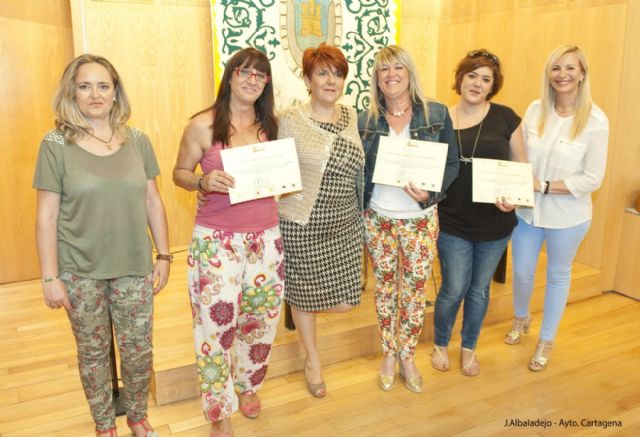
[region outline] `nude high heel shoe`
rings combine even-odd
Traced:
[[[511,345],[520,344],[523,334],[528,334],[529,332],[532,319],[530,315],[526,317],[522,318],[514,318],[512,324],[512,328],[505,334],[504,341],[507,344]]]
[[[549,360],[550,354],[554,343],[547,341],[539,341],[534,354],[531,358],[529,364],[529,368],[531,371],[538,372],[543,370],[547,367]]]

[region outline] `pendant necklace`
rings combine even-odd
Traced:
[[[398,118],[405,114],[406,113],[411,109],[411,105],[410,105],[405,108],[405,109],[400,111],[392,112],[387,111],[388,114]]]
[[[480,122],[477,134],[474,143],[471,155],[468,158],[463,155],[461,138],[460,133],[461,129],[457,129],[458,144],[459,148],[460,156],[459,160],[466,164],[472,163],[475,153],[481,131],[483,124],[484,119],[486,115],[483,110],[483,116]],[[456,107],[456,115],[459,121],[460,119],[459,114],[458,107]]]
[[[91,133],[87,131],[85,131],[88,135],[92,137],[105,144],[107,150],[111,151],[112,149],[112,147],[111,142],[114,136],[115,130],[112,130],[112,133],[109,139],[109,140],[106,141],[99,138]]]

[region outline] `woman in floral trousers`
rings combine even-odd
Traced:
[[[227,61],[215,104],[195,115],[185,130],[174,170],[174,183],[188,190],[197,190],[207,198],[198,211],[188,258],[188,275],[194,330],[197,369],[205,418],[211,422],[211,436],[232,436],[230,417],[238,408],[246,418],[256,418],[262,406],[257,396],[266,375],[269,357],[277,326],[284,289],[283,243],[280,234],[276,201],[272,196],[231,205],[228,192],[234,183],[233,177],[222,169],[221,149],[277,139],[277,132],[270,64],[266,56],[257,50],[248,48],[239,51]],[[205,174],[194,173],[198,163]]]
[[[458,173],[458,164],[451,122],[446,106],[426,99],[421,92],[414,64],[406,51],[399,46],[390,46],[379,50],[374,59],[369,110],[360,114],[358,124],[366,156],[364,201],[365,207],[366,242],[376,278],[376,307],[383,358],[379,372],[378,384],[382,390],[389,391],[395,384],[397,363],[406,388],[417,393],[422,392],[423,382],[414,361],[416,346],[423,326],[426,301],[424,286],[430,274],[436,251],[436,242],[439,230],[437,204]],[[385,137],[403,141],[418,140],[447,143],[448,152],[442,187],[439,192],[427,191],[409,182],[401,188],[372,182],[380,140]]]

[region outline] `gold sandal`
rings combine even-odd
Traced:
[[[461,364],[461,373],[465,376],[473,377],[479,375],[480,371],[480,364],[473,349],[461,348],[460,358]],[[471,353],[471,357],[465,365],[464,352]]]
[[[544,341],[540,341],[537,346],[534,354],[531,358],[529,364],[529,368],[531,371],[538,372],[543,370],[547,367],[549,360],[550,354],[553,346],[553,342]]]
[[[511,345],[520,344],[523,334],[528,334],[530,329],[532,319],[530,315],[521,319],[517,317],[513,319],[512,328],[505,334],[504,341],[507,344]]]
[[[448,351],[446,357],[442,352],[442,350],[447,351],[447,348],[434,345],[434,350],[433,348],[431,363],[433,368],[440,371],[445,372],[449,370],[450,364],[448,357]]]

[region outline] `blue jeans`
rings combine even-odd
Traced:
[[[568,299],[571,277],[572,264],[578,248],[590,226],[590,221],[569,228],[559,229],[552,229],[533,226],[518,218],[518,224],[513,234],[512,253],[513,279],[513,300],[515,316],[521,318],[527,317],[533,289],[536,266],[542,245],[546,240],[547,265],[543,320],[540,335],[540,340],[553,341]]]
[[[434,342],[437,346],[446,347],[449,342],[453,326],[460,306],[464,299],[464,305],[463,324],[461,333],[462,339],[462,348],[475,349],[483,321],[488,308],[490,283],[496,268],[508,244],[510,236],[497,240],[482,242],[471,241],[441,232],[438,241],[438,250],[441,268],[442,282],[440,290],[435,303],[434,322],[435,327]]]

